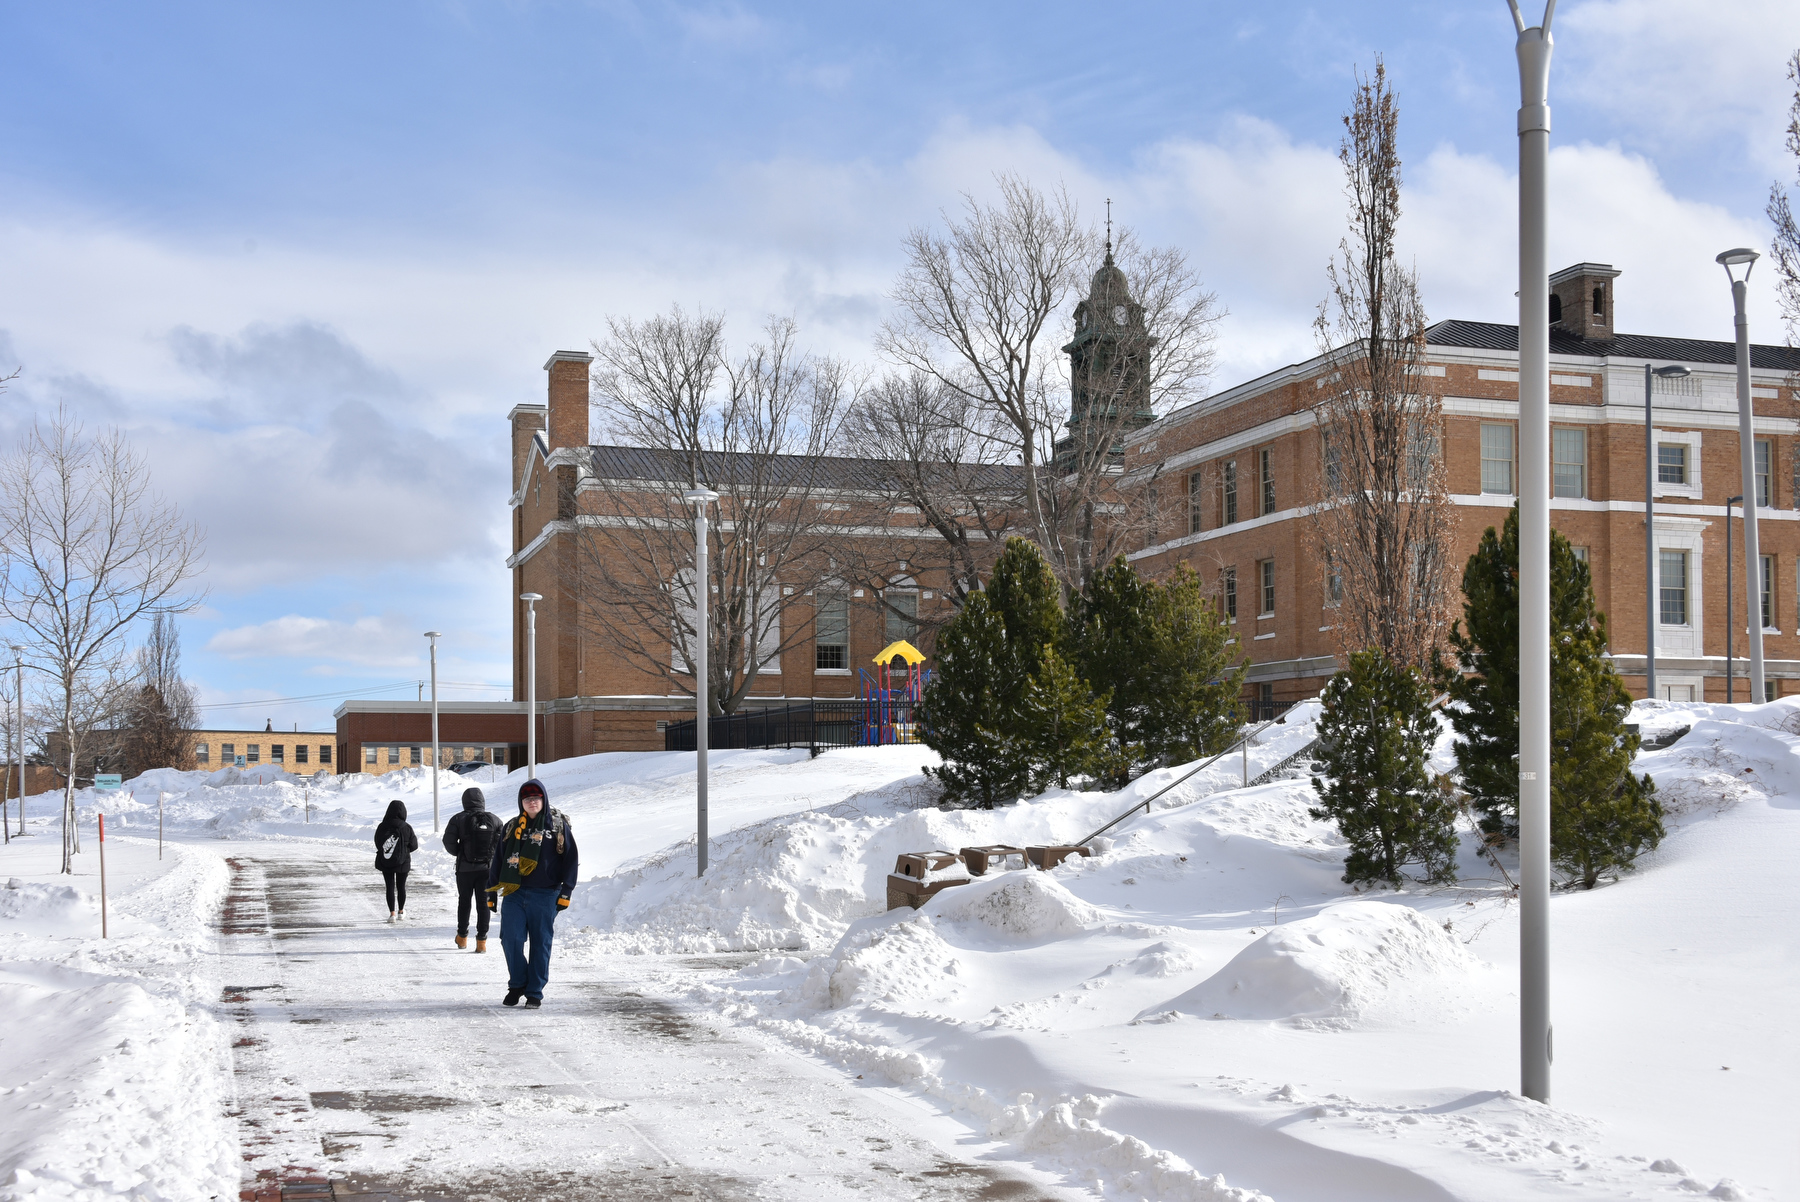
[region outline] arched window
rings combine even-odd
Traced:
[[[1593,292],[1592,305],[1593,303],[1593,316],[1600,317],[1604,315],[1604,291],[1603,287],[1596,287]]]
[[[1562,320],[1562,305],[1561,298],[1555,294],[1551,294],[1549,298],[1549,321],[1553,324]]]

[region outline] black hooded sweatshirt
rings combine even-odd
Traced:
[[[412,827],[406,820],[406,807],[399,799],[390,802],[384,817],[375,829],[376,865],[378,869],[403,873],[410,871],[410,854],[418,848],[418,841]]]
[[[450,818],[443,833],[443,846],[455,859],[457,873],[480,871],[485,873],[489,870],[500,840],[503,820],[485,808],[485,797],[478,787],[469,787],[462,795],[462,810]]]

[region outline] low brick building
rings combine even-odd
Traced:
[[[1554,274],[1550,352],[1553,471],[1552,523],[1590,564],[1598,605],[1608,615],[1612,654],[1628,685],[1643,695],[1646,619],[1644,366],[1678,364],[1692,369],[1689,377],[1656,381],[1652,418],[1659,458],[1655,531],[1659,575],[1658,686],[1665,698],[1725,699],[1725,500],[1742,492],[1733,343],[1614,333],[1615,269],[1586,262]],[[1323,355],[1228,389],[1165,416],[1127,439],[1127,470],[1134,478],[1182,481],[1180,504],[1164,505],[1156,534],[1132,557],[1139,570],[1155,575],[1183,561],[1218,583],[1249,661],[1252,700],[1269,705],[1315,694],[1336,667],[1329,582],[1307,551],[1307,506],[1320,495],[1323,443],[1314,408],[1331,361]],[[1502,524],[1517,490],[1518,355],[1516,326],[1449,320],[1429,327],[1427,371],[1443,393],[1445,467],[1460,520],[1450,561],[1460,569],[1488,527]],[[1800,405],[1793,386],[1800,350],[1756,345],[1752,350],[1759,532],[1766,574],[1763,605],[1766,675],[1774,694],[1800,692]],[[1746,636],[1740,515],[1733,519],[1737,674],[1745,672]]]
[[[337,706],[335,744],[340,771],[382,774],[400,768],[431,764],[431,702],[352,700]],[[525,764],[527,747],[526,704],[510,702],[438,702],[440,766],[479,761],[515,768]],[[543,733],[543,719],[540,715],[540,741]]]
[[[343,771],[336,755],[336,738],[331,732],[276,732],[267,724],[263,730],[205,730],[192,732],[194,769],[206,771],[233,766],[238,755],[244,757],[247,766],[274,765],[297,775],[310,775],[321,770],[331,773]]]

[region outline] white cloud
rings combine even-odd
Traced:
[[[207,652],[231,658],[289,658],[345,662],[369,669],[415,669],[426,661],[426,642],[416,629],[416,623],[392,616],[364,616],[347,621],[290,614],[263,622],[220,631],[204,645]]]

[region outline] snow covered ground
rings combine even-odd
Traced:
[[[1456,887],[1358,894],[1341,884],[1341,840],[1309,816],[1306,780],[1238,787],[1307,743],[1315,710],[1297,711],[1243,761],[1235,756],[1171,791],[1058,870],[997,871],[912,910],[885,912],[885,880],[899,852],[1076,841],[1180,773],[1152,773],[1118,794],[1057,793],[997,812],[933,809],[919,748],[714,753],[711,871],[694,878],[692,756],[664,753],[588,757],[543,768],[553,802],[573,816],[587,879],[559,933],[558,962],[600,981],[611,974],[752,1040],[806,1052],[861,1088],[896,1088],[1091,1197],[1173,1199],[1783,1198],[1800,1196],[1800,1142],[1793,1137],[1800,1049],[1784,1022],[1800,984],[1793,848],[1800,844],[1800,701],[1758,706],[1639,704],[1646,735],[1692,727],[1674,746],[1641,756],[1669,810],[1670,838],[1624,881],[1554,899],[1555,1106],[1544,1107],[1509,1093],[1517,1078],[1516,913],[1504,871],[1467,853]],[[0,1199],[132,1196],[125,1180],[140,1175],[139,1198],[209,1196],[162,1183],[230,1172],[232,1132],[219,1119],[225,1049],[199,940],[225,874],[208,845],[355,864],[387,799],[401,796],[431,849],[429,772],[303,782],[266,773],[257,781],[169,773],[131,783],[135,798],[81,799],[145,845],[119,840],[115,939],[98,946],[86,877],[55,894],[52,827],[0,854],[0,943],[0,1004],[19,1021],[0,1025]],[[179,1062],[192,1084],[178,1101],[135,1085]],[[161,877],[152,873],[158,787],[175,847]],[[496,811],[509,813],[523,773],[481,783]],[[433,849],[415,862],[422,875],[448,880],[448,858]],[[50,1165],[101,1184],[53,1186],[36,1180]],[[444,774],[441,811],[447,819],[467,781]],[[179,1146],[145,1141],[173,1121],[183,1128]],[[70,1013],[90,1016],[79,1039],[65,1034]]]

